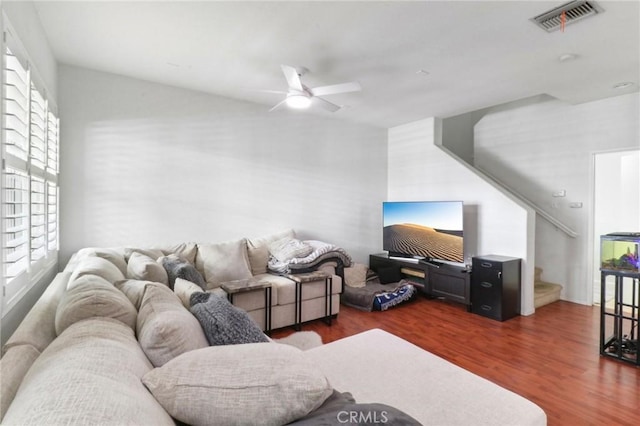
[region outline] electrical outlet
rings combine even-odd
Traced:
[[[552,196],[555,197],[565,197],[566,195],[566,191],[564,190],[559,190],[552,192]]]
[[[569,202],[569,207],[572,208],[581,208],[583,207],[583,203],[581,202],[571,202],[570,204]]]

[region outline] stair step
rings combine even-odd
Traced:
[[[542,281],[541,280],[541,275],[543,271],[543,269],[539,267],[535,267],[534,270],[534,282]]]
[[[562,286],[558,284],[544,282],[542,281],[537,281],[534,285],[534,305],[536,309],[540,307],[554,302],[560,299],[561,289],[562,291]]]

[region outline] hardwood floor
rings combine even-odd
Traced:
[[[373,328],[380,328],[401,337],[434,354],[525,397],[539,405],[547,413],[548,425],[637,425],[640,418],[640,369],[631,364],[599,356],[599,312],[598,308],[561,301],[539,308],[533,316],[514,318],[505,322],[499,322],[466,312],[462,305],[420,297],[416,300],[384,312],[363,312],[343,305],[338,317],[330,328],[320,321],[305,324],[302,329],[317,331],[326,343]],[[293,332],[290,328],[273,332],[273,338],[283,337]]]

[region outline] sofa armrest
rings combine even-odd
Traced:
[[[30,345],[41,352],[57,337],[55,329],[55,317],[58,304],[67,286],[71,272],[62,272],[57,275],[34,305],[13,334],[8,340],[3,348],[3,354],[12,347],[20,345]]]

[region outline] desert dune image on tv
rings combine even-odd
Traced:
[[[463,221],[462,202],[400,202],[398,203],[385,203],[383,210],[383,219],[384,223],[383,238],[384,249],[390,252],[461,263],[464,261],[463,254]]]

